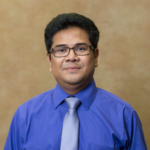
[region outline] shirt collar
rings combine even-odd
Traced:
[[[87,111],[89,109],[96,96],[97,90],[94,80],[95,79],[93,79],[90,84],[81,91],[73,96],[77,97],[79,99]],[[57,84],[54,90],[53,97],[53,102],[55,109],[59,106],[58,105],[62,103],[64,99],[70,96],[69,94],[68,94]]]

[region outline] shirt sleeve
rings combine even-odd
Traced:
[[[145,141],[143,132],[141,123],[139,118],[136,112],[134,111],[133,110],[132,115],[130,115],[128,114],[126,125],[126,126],[128,133],[129,138],[128,145],[128,150],[147,150],[146,144]]]
[[[16,113],[15,113],[11,123],[8,135],[6,141],[4,148],[4,150],[21,150],[22,137],[21,136],[21,120],[19,116],[19,112],[17,109]]]

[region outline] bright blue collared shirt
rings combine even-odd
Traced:
[[[102,89],[95,87],[94,79],[87,87],[80,92],[73,96],[77,97],[81,101],[81,105],[78,107],[77,112],[80,121],[79,144],[79,150],[147,150],[142,129],[141,123],[137,114],[133,108],[127,103],[122,100],[116,96]],[[58,83],[55,88],[37,96],[28,101],[20,106],[17,110],[13,118],[5,145],[4,150],[60,150],[61,135],[64,117],[67,111],[68,111],[68,107],[64,100],[66,97],[70,96],[62,90]]]

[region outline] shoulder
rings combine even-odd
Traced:
[[[100,88],[97,88],[97,94],[96,99],[99,99],[103,102],[110,103],[111,102],[117,104],[119,104],[123,106],[131,107],[131,109],[133,109],[129,103],[123,100],[119,97],[107,91]]]
[[[100,107],[106,111],[107,109],[107,112],[114,113],[112,112],[121,113],[127,116],[130,115],[130,116],[135,113],[135,111],[133,107],[127,102],[123,100],[117,96],[107,91],[100,88],[97,88],[97,94],[95,100],[95,104]]]
[[[105,124],[109,131],[111,128],[112,135],[118,138],[118,139],[124,135],[127,140],[127,147],[129,147],[132,149],[138,149],[136,148],[143,149],[141,148],[146,149],[146,143],[145,145],[144,135],[142,129],[142,125],[140,120],[136,112],[132,106],[128,103],[123,100],[117,96],[109,92],[99,88],[97,88],[97,94],[93,104],[92,112],[94,112]]]
[[[40,109],[42,109],[49,104],[53,103],[52,102],[52,97],[51,99],[54,89],[50,89],[52,90],[47,91],[36,96],[27,101],[18,107],[17,111],[15,112],[18,113],[19,113],[20,117],[24,117],[26,115],[31,114],[29,113],[39,112]]]
[[[93,104],[94,105],[93,110],[98,110],[99,114],[100,115],[104,117],[105,119],[109,120],[113,125],[113,122],[116,126],[116,123],[119,124],[122,122],[128,129],[132,127],[134,123],[134,125],[139,126],[140,129],[141,127],[141,123],[137,113],[131,105],[123,100],[117,96],[109,92],[102,89],[98,88],[97,93],[97,95]]]

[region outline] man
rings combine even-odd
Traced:
[[[98,64],[97,58],[99,53],[97,46],[99,38],[99,32],[93,21],[81,15],[73,13],[62,14],[53,19],[47,26],[45,30],[45,41],[48,54],[47,53],[47,58],[50,65],[50,72],[52,72],[57,82],[56,87],[31,99],[19,107],[15,114],[11,124],[10,129],[5,146],[4,150],[82,150],[147,150],[140,121],[134,109],[130,105],[111,93],[96,87],[93,77],[94,71]]]

